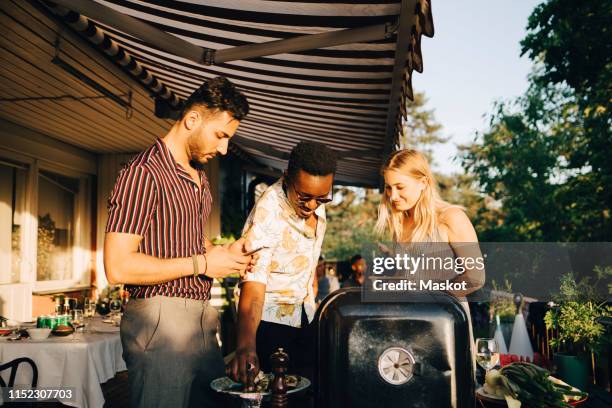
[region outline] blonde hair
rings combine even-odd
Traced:
[[[381,237],[391,233],[394,240],[416,242],[437,241],[441,239],[438,232],[441,212],[450,207],[463,207],[453,205],[443,200],[439,194],[436,181],[432,173],[427,158],[421,153],[411,148],[394,152],[387,160],[381,170],[381,175],[388,171],[395,171],[404,175],[410,176],[418,180],[425,179],[426,184],[413,208],[414,229],[410,236],[404,233],[403,224],[409,215],[407,211],[394,211],[387,194],[383,194],[378,211],[378,219],[374,229]]]

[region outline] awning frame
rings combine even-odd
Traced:
[[[401,89],[405,85],[404,74],[407,59],[411,51],[410,47],[411,33],[418,14],[414,12],[417,5],[417,0],[402,0],[401,4],[398,31],[395,54],[395,60],[392,77],[392,81],[387,118],[383,157],[383,163],[393,150],[400,120],[398,112],[401,101]]]
[[[297,52],[321,48],[363,42],[368,42],[380,40],[391,37],[397,30],[399,23],[391,24],[381,24],[357,28],[338,30],[324,33],[303,35],[291,38],[216,50],[199,46],[163,31],[128,15],[122,13],[92,0],[53,0],[54,3],[118,29],[125,33],[141,39],[162,50],[204,65],[211,65],[234,61],[280,54]]]
[[[216,50],[199,46],[138,19],[92,0],[58,0],[52,1],[42,0],[52,12],[87,39],[150,91],[155,100],[156,116],[164,118],[176,118],[181,108],[181,101],[175,93],[176,89],[159,77],[155,69],[141,64],[138,55],[133,55],[104,31],[95,24],[96,19],[103,26],[113,27],[119,31],[139,39],[152,47],[203,66],[231,61],[313,50],[345,44],[362,43],[387,39],[395,48],[389,92],[385,109],[380,109],[380,129],[376,133],[377,139],[376,146],[369,149],[363,143],[351,150],[342,150],[341,157],[352,160],[348,168],[363,160],[385,160],[391,152],[397,148],[398,132],[406,112],[404,105],[407,99],[412,99],[411,79],[413,71],[422,72],[422,57],[420,53],[420,35],[433,36],[430,0],[401,0],[399,12],[391,22],[355,28],[335,30],[317,34],[299,35],[284,39],[259,43],[254,43]],[[287,152],[270,146],[260,141],[241,138],[240,142],[246,149],[270,155],[273,160],[286,160]],[[380,178],[376,176],[368,182],[370,186],[380,185]],[[396,36],[397,40],[390,42],[389,36]]]

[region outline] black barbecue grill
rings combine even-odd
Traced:
[[[467,313],[454,297],[443,294],[416,294],[405,303],[361,303],[361,291],[357,288],[339,290],[326,298],[319,308],[315,319],[318,325],[316,388],[317,407],[349,408],[374,407],[473,408],[475,404],[475,382]]]

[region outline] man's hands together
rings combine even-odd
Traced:
[[[205,256],[198,256],[199,270],[202,272],[206,271],[205,275],[212,278],[223,278],[233,274],[238,273],[242,277],[255,266],[258,258],[258,254],[248,255],[244,255],[251,250],[250,242],[243,238],[240,239],[230,244],[218,245],[214,245],[209,248]]]

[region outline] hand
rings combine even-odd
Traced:
[[[235,381],[245,384],[245,391],[254,391],[254,380],[259,372],[259,361],[254,347],[248,347],[250,348],[237,349],[233,358],[226,367],[226,375]]]
[[[251,242],[243,237],[226,246],[230,251],[235,254],[240,255],[247,253],[253,250]],[[248,267],[247,266],[247,271],[251,271],[256,264],[259,257],[259,253],[257,252],[251,256],[251,261]]]
[[[236,273],[243,277],[252,260],[252,256],[246,256],[237,254],[231,251],[228,246],[220,245],[213,245],[206,254],[206,256],[199,256],[197,261],[201,262],[200,269],[202,271],[206,270],[205,275],[212,278],[223,278]]]
[[[248,241],[243,237],[229,244],[226,244],[227,248],[233,253],[238,254],[242,254],[247,252],[251,250],[251,245],[250,241]]]

